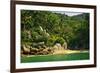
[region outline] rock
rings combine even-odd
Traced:
[[[23,46],[22,44],[21,49],[23,52],[23,54],[29,54],[30,52],[30,48],[27,48],[24,44]]]
[[[44,49],[42,50],[44,51],[48,51],[48,48]]]
[[[61,48],[61,44],[60,43],[56,43],[53,48],[56,50],[60,50]]]
[[[30,52],[30,55],[35,55],[36,52],[32,52],[34,51]]]
[[[34,48],[33,49],[32,47],[30,52],[38,52],[38,49]]]
[[[38,43],[34,43],[33,42],[32,47],[38,48],[39,50],[39,48],[44,46],[44,42],[40,42]]]
[[[43,48],[39,48],[38,51],[38,52],[43,51]]]
[[[65,50],[67,50],[67,43],[65,41],[63,45],[62,45]]]

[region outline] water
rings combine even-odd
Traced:
[[[26,57],[21,57],[21,63],[25,63],[36,62],[45,62],[58,61],[65,61],[78,60],[88,60],[89,58],[89,53],[87,52],[83,52],[85,53],[80,53],[66,54],[52,55],[43,55],[39,56],[39,55],[27,57],[25,56]]]

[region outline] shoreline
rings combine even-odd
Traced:
[[[82,53],[86,53],[90,51],[88,50],[81,50],[83,51],[79,50],[58,50],[60,51],[56,51],[52,54],[42,55],[23,55],[21,54],[22,57],[27,57],[40,56],[45,56],[54,55],[58,55],[69,54]]]

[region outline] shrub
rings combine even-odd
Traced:
[[[62,37],[58,37],[55,42],[55,44],[57,43],[61,43],[59,44],[63,45],[65,41]]]
[[[33,39],[29,38],[29,34],[26,32],[21,32],[21,38],[22,42],[31,42],[32,40]]]
[[[57,36],[55,35],[51,35],[50,38],[48,38],[46,45],[49,46],[53,46],[57,38]]]

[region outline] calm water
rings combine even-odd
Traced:
[[[85,60],[89,59],[89,53],[77,53],[73,54],[69,54],[57,55],[45,55],[39,56],[39,55],[27,57],[21,57],[21,62],[23,63],[36,62],[42,62],[55,61],[64,61],[77,60]]]

